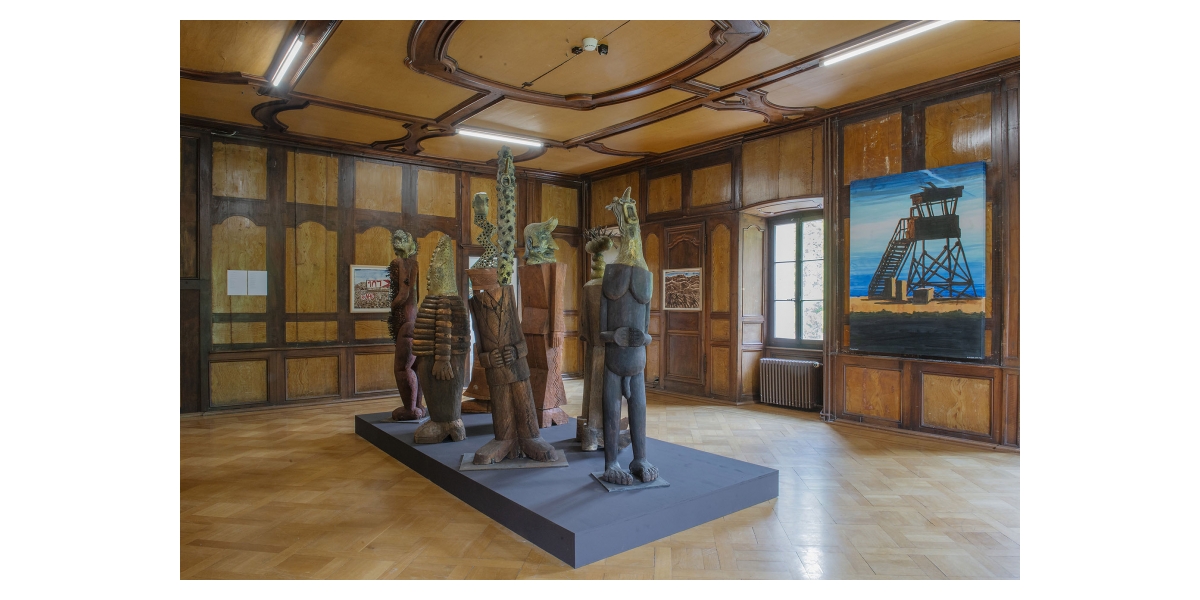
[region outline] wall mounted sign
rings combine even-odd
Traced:
[[[387,266],[351,265],[350,274],[351,305],[349,310],[353,313],[390,313],[391,299],[390,278]]]
[[[663,310],[698,311],[702,310],[703,287],[702,282],[702,273],[700,269],[691,268],[687,269],[664,269],[663,274]]]
[[[851,182],[850,191],[849,321],[851,350],[876,353],[977,359],[986,357],[984,341],[988,249],[987,245],[986,162],[975,162]]]

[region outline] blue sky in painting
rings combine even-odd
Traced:
[[[353,270],[353,281],[354,285],[358,284],[371,279],[376,279],[389,280],[388,267],[376,267],[366,268],[358,267]]]
[[[923,184],[929,181],[939,187],[964,186],[963,195],[958,203],[957,212],[960,216],[961,240],[977,291],[982,298],[985,294],[986,272],[986,187],[985,182],[986,162],[976,162],[855,181],[850,185],[850,297],[866,296],[867,288],[900,219],[908,217],[912,202],[909,195],[919,192]],[[906,276],[911,255],[901,270],[902,275]],[[928,248],[936,254],[939,249]]]

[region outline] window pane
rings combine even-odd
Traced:
[[[774,227],[774,236],[775,240],[774,255],[774,261],[780,261],[795,260],[796,248],[796,241],[797,227],[795,222],[789,223],[779,224]]]
[[[802,260],[823,259],[823,221],[819,220],[804,221],[802,233],[803,237]]]
[[[796,339],[795,303],[791,301],[774,301],[774,337],[784,339]]]
[[[823,300],[823,260],[814,260],[801,263],[802,267],[802,300]]]
[[[808,340],[823,340],[823,301],[807,301],[802,303],[803,339]]]
[[[796,291],[796,262],[787,262],[774,264],[774,300],[794,300]]]

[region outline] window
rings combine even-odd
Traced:
[[[824,238],[822,214],[818,211],[808,211],[774,219],[770,222],[769,291],[768,324],[770,345],[796,347],[820,347],[824,337],[823,318],[823,256]]]

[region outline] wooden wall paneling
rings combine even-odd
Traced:
[[[417,169],[417,210],[418,214],[455,218],[457,214],[457,179],[453,173],[426,169]]]
[[[682,173],[675,173],[649,180],[647,207],[647,214],[652,215],[667,212],[682,210]]]
[[[653,285],[651,303],[651,312],[661,310],[662,306],[662,250],[660,242],[660,234],[656,232],[644,233],[649,227],[643,226],[643,254],[653,278]]]
[[[650,326],[651,343],[647,348],[647,364],[645,372],[645,381],[649,387],[661,387],[662,368],[663,336],[664,332],[662,307],[662,284],[661,277],[663,260],[661,243],[663,226],[659,223],[642,223],[643,241],[643,253],[653,281],[652,293],[650,307],[651,311]]]
[[[199,216],[198,195],[198,164],[199,138],[181,135],[180,149],[180,278],[194,278],[198,276],[197,264],[199,251],[198,244],[198,220]]]
[[[902,114],[898,110],[882,115],[843,125],[843,140],[844,184],[848,185],[852,181],[892,174],[900,173],[902,168],[901,152],[902,146]]]
[[[401,213],[403,204],[402,198],[404,181],[404,166],[396,164],[389,164],[377,161],[359,160],[354,161],[355,183],[353,187],[354,201],[355,208]]]
[[[709,241],[709,268],[706,274],[708,281],[709,295],[711,299],[709,312],[720,313],[729,313],[731,298],[730,299],[731,280],[736,279],[737,274],[731,269],[734,256],[734,250],[732,246],[730,228],[724,223],[718,223],[710,230]]]
[[[924,157],[924,168],[931,169],[946,166],[991,159],[992,153],[992,107],[993,95],[989,90],[969,96],[926,105],[924,109],[925,132]]]
[[[216,196],[231,197],[262,200],[266,199],[266,173],[267,149],[257,145],[212,142],[212,194]]]
[[[388,266],[395,255],[391,245],[392,232],[383,227],[372,227],[363,232],[355,234],[355,247],[354,264],[365,265]],[[436,246],[436,238],[432,242]],[[428,252],[432,255],[432,247]],[[427,266],[427,262],[422,264]]]
[[[1020,398],[1019,381],[1019,371],[1013,370],[1004,370],[1004,391],[1003,430],[1001,434],[1001,443],[1010,446],[1019,446],[1019,402]]]
[[[286,246],[285,218],[288,211],[286,202],[288,153],[285,148],[272,144],[267,148],[267,205],[269,209],[267,221],[267,280],[268,294],[266,298],[267,309],[266,332],[266,343],[272,346],[281,346],[284,342],[286,285],[285,268],[287,259]],[[276,386],[272,391],[272,402],[283,401],[284,386]],[[274,378],[282,379],[283,372],[271,373]],[[279,363],[276,368],[283,369],[283,364]]]
[[[719,396],[730,396],[730,377],[731,365],[730,361],[731,349],[727,346],[713,346],[709,348],[711,370],[710,385],[710,393]]]
[[[360,341],[365,340],[390,340],[390,334],[386,320],[362,320],[360,319],[355,321],[355,339]]]
[[[826,286],[823,295],[825,304],[824,317],[825,332],[822,351],[823,400],[821,414],[823,420],[830,421],[835,419],[839,411],[833,404],[842,397],[833,393],[833,381],[842,375],[834,369],[833,355],[839,348],[842,313],[841,296],[838,292],[844,285],[840,277],[841,272],[837,267],[841,253],[840,189],[841,154],[840,135],[841,129],[836,120],[826,119],[821,127],[822,141],[822,190],[825,201],[823,206],[824,228],[824,255],[830,259],[824,261],[823,278]]]
[[[764,276],[766,219],[754,215],[740,214],[738,221],[739,232],[738,247],[738,270],[736,284],[737,325],[731,342],[739,349],[740,358],[737,362],[741,384],[739,401],[755,401],[758,397],[759,360],[763,357],[765,334],[765,296],[766,282]]]
[[[779,188],[780,154],[780,136],[773,136],[747,142],[743,146],[742,161],[743,165],[742,194],[744,205],[748,206],[765,201],[780,198]]]
[[[291,358],[286,358],[286,400],[294,400],[335,396],[339,395],[339,380],[340,372],[338,355],[317,357]]]
[[[339,175],[337,157],[328,154],[322,155],[290,150],[287,154],[287,202],[311,205],[336,207],[337,203],[337,195]]]
[[[267,359],[258,360],[212,361],[209,366],[210,378],[210,406],[217,407],[265,403],[268,401],[267,368]]]
[[[639,193],[639,174],[637,170],[627,173],[606,178],[592,183],[589,213],[589,222],[588,227],[607,226],[616,226],[616,216],[604,207],[612,202],[613,198],[621,196],[626,187],[633,187],[632,193]],[[635,198],[640,206],[645,206],[645,198]]]
[[[731,342],[731,336],[730,338],[731,331],[729,319],[720,319],[714,318],[709,321],[710,331],[710,338],[712,342]]]
[[[798,130],[747,142],[742,147],[742,187],[743,205],[747,206],[771,200],[822,194],[823,178],[823,128],[818,126]]]
[[[580,215],[580,192],[577,188],[560,186],[550,183],[540,182],[540,203],[541,213],[537,220],[545,222],[551,215],[558,218],[560,228],[570,228],[579,229],[582,222]]]
[[[180,412],[185,414],[202,411],[200,378],[201,376],[201,356],[202,350],[200,338],[201,326],[201,291],[197,289],[185,289],[180,291],[181,318],[180,327]]]
[[[997,112],[1003,117],[1002,134],[994,137],[994,143],[1004,144],[994,155],[1002,156],[1004,161],[1002,173],[1004,179],[1002,236],[1004,256],[1002,261],[995,261],[1003,270],[1002,280],[1004,289],[1002,312],[1003,318],[1003,331],[1000,354],[1002,365],[1019,367],[1020,347],[1020,218],[1019,123],[1019,74],[1004,78],[1002,89],[998,95],[1003,102],[1003,109]]]
[[[341,228],[339,232],[337,248],[337,270],[336,281],[348,283],[350,275],[350,265],[355,263],[356,238],[353,226],[357,196],[358,165],[361,162],[350,156],[339,156],[339,170],[337,204],[338,222]],[[349,309],[351,290],[348,284],[337,285],[337,341],[344,344],[351,343],[354,339],[354,321]],[[342,376],[340,380],[342,397],[350,397],[352,393],[352,361],[343,355],[341,362]]]
[[[691,194],[689,207],[703,207],[731,203],[733,198],[732,193],[732,166],[728,163],[699,168],[691,171]]]
[[[861,419],[898,426],[902,423],[902,371],[897,361],[885,361],[891,363],[891,368],[879,368],[877,362],[851,361],[843,357],[841,361],[843,380],[843,391],[842,414],[847,417],[857,417]]]
[[[907,172],[926,169],[925,144],[926,136],[925,111],[921,103],[905,104],[901,109],[901,137],[902,141],[901,158],[901,172]]]
[[[338,311],[337,294],[338,283],[337,274],[337,231],[328,231],[321,223],[302,222],[298,227],[286,229],[286,313],[332,313]]]
[[[337,341],[338,331],[338,322],[334,320],[291,320],[285,323],[285,343],[301,343]]]
[[[227,270],[267,270],[267,227],[258,225],[246,217],[234,216],[212,226],[211,253],[212,313],[265,313],[267,309],[266,296],[228,296],[227,291]]]
[[[200,330],[199,334],[200,348],[200,368],[199,372],[200,392],[200,411],[208,410],[210,402],[209,352],[212,346],[212,326],[213,322],[212,295],[212,166],[212,148],[211,135],[207,133],[199,133],[196,162],[198,201],[197,245],[199,252],[197,263],[197,275],[200,279]]]
[[[983,435],[990,435],[992,431],[991,415],[992,411],[993,380],[989,378],[980,378],[933,374],[924,371],[921,376],[921,385],[919,389],[921,401],[921,426],[967,432]]]
[[[382,392],[398,391],[394,373],[394,352],[382,353],[355,353],[353,358],[354,364],[354,394],[358,395]]]

